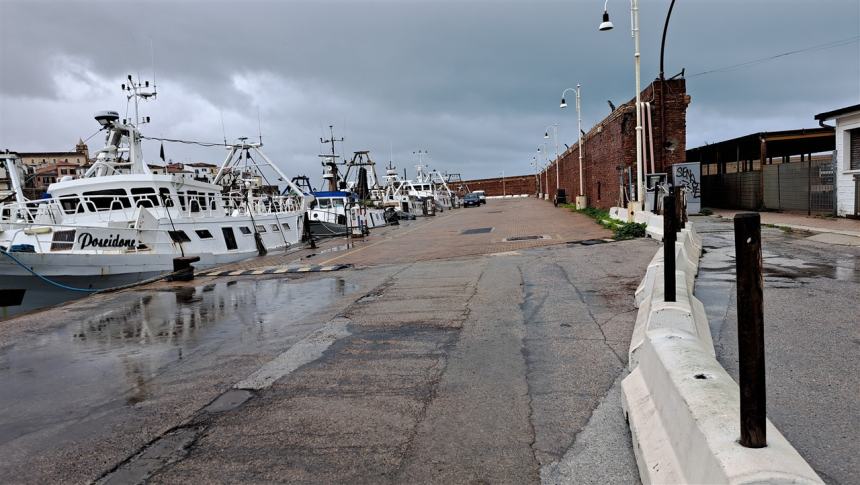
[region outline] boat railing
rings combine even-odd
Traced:
[[[12,202],[0,204],[0,224],[67,224],[72,225],[96,222],[103,223],[127,223],[133,221],[138,207],[169,210],[171,217],[192,219],[231,216],[261,215],[299,211],[303,206],[297,197],[276,195],[262,195],[240,196],[233,194],[219,194],[213,197],[202,194],[175,196],[161,198],[153,192],[148,194],[66,196],[21,202]]]

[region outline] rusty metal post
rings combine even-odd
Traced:
[[[766,447],[766,390],[763,315],[763,290],[760,215],[756,213],[741,213],[734,216],[734,228],[736,259],[737,301],[739,357],[740,417],[741,438],[740,443],[744,447],[757,448]]]
[[[671,193],[663,198],[663,220],[664,262],[664,302],[672,302],[676,301],[676,291],[675,276],[676,268],[675,247],[677,226],[676,221],[677,214],[676,209],[676,197]]]

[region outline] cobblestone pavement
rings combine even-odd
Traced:
[[[0,397],[0,476],[1,482],[208,483],[239,482],[266,483],[539,483],[637,483],[638,475],[617,392],[635,316],[632,294],[657,245],[646,239],[587,246],[565,242],[605,236],[606,232],[586,218],[531,199],[456,211],[378,234],[363,246],[301,258],[320,262],[341,256],[356,268],[335,273],[282,277],[201,278],[191,283],[159,285],[90,298],[0,324],[0,387],[16,390]],[[546,234],[552,238],[526,242],[537,247],[509,247],[500,239],[515,235]],[[463,229],[493,226],[492,232],[462,235]],[[403,243],[428,243],[408,251]],[[269,265],[282,256],[256,260]]]

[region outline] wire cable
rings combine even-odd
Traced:
[[[855,43],[860,39],[860,35],[847,38],[801,49],[789,51],[774,55],[756,59],[737,64],[731,65],[687,75],[686,78],[691,78],[705,75],[715,73],[732,71],[760,63],[771,61],[780,58],[801,53],[819,50],[823,50],[838,47]]]

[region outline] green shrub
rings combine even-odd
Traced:
[[[646,234],[646,228],[647,224],[631,222],[632,223],[622,223],[616,226],[614,238],[617,240],[623,240],[644,237]]]

